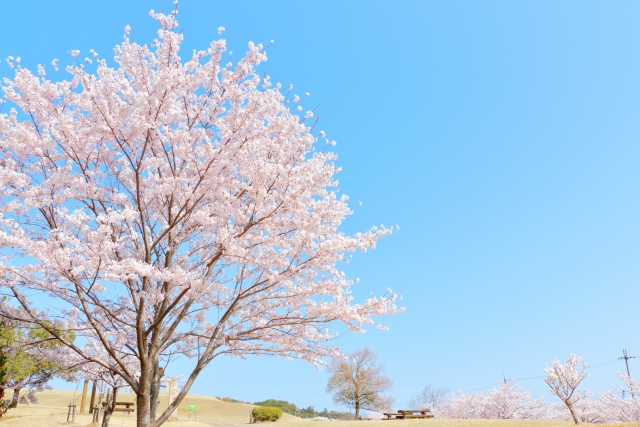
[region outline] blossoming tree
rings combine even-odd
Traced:
[[[115,68],[95,53],[83,60],[72,50],[73,64],[66,68],[70,79],[49,80],[43,65],[34,73],[9,57],[16,76],[4,80],[5,104],[14,107],[0,116],[0,287],[7,300],[0,303],[0,312],[6,318],[39,325],[85,360],[103,367],[124,380],[137,395],[137,426],[161,426],[182,400],[201,371],[217,356],[272,355],[304,359],[317,365],[326,357],[339,355],[339,350],[327,343],[335,336],[326,325],[339,322],[355,333],[373,322],[372,316],[397,312],[391,292],[356,305],[349,291],[352,283],[338,267],[348,253],[374,247],[378,238],[392,231],[384,226],[350,236],[337,229],[350,212],[346,197],[337,194],[335,155],[316,148],[318,136],[312,134],[312,111],[299,116],[299,99],[253,71],[266,57],[263,46],[250,43],[248,51],[236,64],[225,63],[225,41],[220,38],[183,61],[178,54],[183,36],[177,29],[176,11],[166,14],[150,12],[161,27],[152,46],[136,44],[127,37],[115,50]],[[194,367],[174,402],[160,416],[152,417],[152,398],[159,386],[163,363],[180,354],[194,359]],[[72,343],[61,331],[73,330],[79,339]],[[87,342],[99,343],[103,351],[90,351]]]
[[[582,382],[588,375],[586,371],[589,367],[584,361],[580,367],[581,356],[572,354],[564,365],[556,359],[552,363],[551,367],[545,365],[545,372],[546,376],[545,381],[550,388],[551,393],[558,397],[567,407],[571,414],[573,420],[576,424],[580,424],[580,417],[577,415],[575,405],[590,395],[587,390],[583,390],[578,388]]]
[[[640,421],[640,388],[640,384],[638,380],[626,375],[618,373],[618,377],[625,385],[627,389],[611,390],[598,395],[598,400],[600,412],[605,420],[616,422],[635,422]],[[619,393],[624,390],[630,393],[630,397],[623,398]]]
[[[497,387],[487,392],[476,393],[472,394],[461,392],[451,395],[440,403],[433,411],[438,418],[448,418],[471,419],[475,418],[492,419],[538,419],[543,418],[547,415],[548,405],[543,397],[533,399],[530,392],[522,388],[513,382],[504,380],[498,383]]]

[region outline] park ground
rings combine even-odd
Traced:
[[[0,427],[22,427],[89,426],[91,422],[91,415],[76,414],[76,421],[67,423],[67,407],[74,398],[74,391],[51,390],[38,394],[39,403],[35,405],[21,405],[17,408],[9,411],[6,417],[0,420]],[[252,405],[226,402],[207,396],[187,395],[178,410],[179,420],[164,423],[168,427],[239,426],[249,425],[249,415]],[[567,422],[543,420],[443,420],[434,419],[424,420],[368,421],[351,421],[331,422],[309,421],[285,414],[276,424],[310,427],[327,424],[332,427],[364,427],[368,426],[423,427],[533,427],[573,426],[573,423]],[[110,427],[135,427],[135,417],[117,413],[111,417]],[[188,419],[188,405],[197,405],[197,421]],[[132,393],[120,393],[118,401],[133,402],[134,398]],[[160,395],[161,409],[166,408],[167,396],[165,392]],[[626,427],[640,427],[640,423],[632,424],[612,424],[607,426]],[[79,410],[78,394],[75,395]]]

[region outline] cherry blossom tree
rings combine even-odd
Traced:
[[[324,132],[313,133],[313,111],[300,113],[302,99],[254,70],[266,58],[265,47],[249,43],[248,52],[234,64],[221,37],[183,61],[179,55],[182,38],[176,10],[168,14],[150,12],[160,25],[157,39],[149,46],[130,41],[126,27],[124,41],[115,48],[114,68],[95,52],[82,60],[78,51],[71,51],[72,64],[66,67],[69,79],[49,80],[45,66],[37,66],[37,74],[20,65],[20,58],[7,58],[16,75],[3,81],[5,112],[0,115],[0,290],[8,299],[0,303],[1,316],[41,327],[87,362],[101,366],[130,386],[137,396],[136,413],[138,427],[160,426],[170,416],[204,368],[218,356],[273,355],[306,360],[319,366],[327,356],[339,356],[339,349],[329,342],[337,336],[327,326],[340,323],[352,332],[362,332],[375,316],[398,312],[392,291],[356,304],[350,290],[353,284],[339,268],[351,252],[373,248],[379,238],[392,232],[384,226],[350,236],[338,230],[342,221],[352,213],[347,198],[337,190],[335,155],[326,151]],[[193,367],[177,397],[161,415],[152,417],[152,397],[160,387],[161,367],[177,355],[193,358]],[[73,330],[79,339],[72,343],[60,330]],[[83,343],[99,343],[103,352],[90,351]]]
[[[580,367],[581,355],[571,354],[565,365],[556,359],[552,363],[551,367],[545,365],[545,372],[546,376],[545,381],[550,388],[552,394],[558,397],[567,407],[575,424],[580,424],[580,419],[576,411],[576,404],[590,395],[587,390],[582,390],[578,388],[582,382],[588,375],[586,371],[589,367],[584,361]]]
[[[487,392],[471,394],[463,392],[451,395],[437,406],[434,412],[437,417],[442,418],[475,419],[537,419],[544,418],[547,414],[548,405],[544,398],[532,399],[530,391],[523,389],[512,381],[500,381],[497,387]]]
[[[625,389],[611,390],[599,394],[597,398],[598,399],[600,412],[604,420],[612,422],[636,422],[640,421],[640,398],[636,397],[640,395],[640,385],[638,380],[623,374],[618,373],[618,377],[626,385]],[[626,398],[619,396],[622,390],[629,392],[630,396]]]
[[[116,408],[116,401],[118,390],[129,385],[124,378],[117,374],[117,361],[104,348],[99,341],[92,340],[86,343],[83,349],[85,356],[89,356],[94,359],[101,360],[107,362],[108,366],[93,362],[86,362],[79,367],[80,375],[86,379],[101,383],[106,391],[103,418],[101,423],[102,427],[108,427],[110,419]],[[123,348],[112,347],[112,349],[118,356],[129,368],[133,372],[135,377],[139,377],[139,372],[135,372],[137,367],[139,367],[139,360],[130,354]],[[101,394],[99,406],[101,406],[102,394]],[[110,391],[106,386],[110,387]]]
[[[491,418],[504,419],[535,419],[542,418],[545,414],[547,404],[543,397],[536,399],[532,399],[531,392],[522,388],[511,380],[498,383],[498,387],[493,389],[488,393],[487,400],[488,411],[491,415]]]
[[[599,400],[587,399],[583,399],[573,404],[574,411],[581,423],[599,424],[605,422],[602,410],[602,405]],[[562,418],[572,422],[572,416]],[[568,412],[565,405],[564,410],[565,414]]]
[[[473,394],[464,392],[460,392],[456,393],[453,393],[441,403],[438,407],[434,409],[434,415],[438,418],[464,419],[485,418],[483,409],[485,405],[486,397],[484,393],[477,393]]]

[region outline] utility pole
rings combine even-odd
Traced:
[[[618,358],[620,359],[624,359],[625,361],[627,373],[627,374],[630,378],[630,372],[628,363],[628,359],[633,358],[635,358],[635,356],[628,356],[626,349],[623,349],[623,356]],[[631,392],[632,398],[636,399],[633,393],[633,392]],[[624,398],[624,391],[623,389],[622,397]]]

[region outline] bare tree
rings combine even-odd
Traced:
[[[366,347],[349,355],[347,360],[341,359],[334,359],[328,369],[330,375],[326,389],[328,393],[333,393],[333,401],[337,404],[344,405],[355,409],[355,416],[358,420],[361,410],[370,410],[375,411],[389,409],[393,402],[393,398],[380,395],[392,388],[392,382],[384,373],[384,364],[377,364],[375,354]]]
[[[430,383],[419,393],[415,397],[410,400],[409,405],[413,408],[428,408],[433,409],[437,408],[440,403],[444,400],[446,396],[450,391],[448,387],[444,387],[434,388]]]

